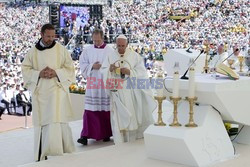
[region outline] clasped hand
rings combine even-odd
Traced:
[[[44,68],[42,71],[41,70],[39,75],[40,77],[41,78],[50,79],[57,76],[56,72],[54,72],[56,71],[48,67]]]
[[[100,65],[99,61],[98,61],[94,63],[92,67],[92,69],[97,70],[99,70],[101,67],[101,63]]]

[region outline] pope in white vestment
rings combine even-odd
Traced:
[[[137,86],[139,79],[144,80],[148,80],[148,76],[143,62],[143,58],[135,52],[131,50],[127,47],[127,38],[123,35],[118,36],[116,41],[118,50],[108,56],[102,65],[102,71],[104,75],[104,82],[108,83],[108,80],[114,78],[114,72],[118,73],[122,77],[118,80],[120,81],[116,89],[112,90],[113,88],[106,85],[106,89],[109,93],[112,102],[111,109],[111,119],[112,131],[115,144],[132,141],[143,137],[143,132],[148,126],[154,122],[153,120],[152,113],[157,106],[152,93],[150,89],[140,88]]]
[[[35,160],[39,161],[46,159],[47,156],[56,155],[61,155],[64,153],[71,153],[75,149],[72,137],[72,133],[68,123],[69,119],[73,117],[73,113],[69,93],[69,86],[75,82],[75,75],[73,63],[70,54],[64,46],[54,41],[55,30],[51,24],[45,24],[42,29],[42,39],[39,40],[35,47],[31,48],[22,63],[22,71],[24,82],[24,86],[30,90],[32,94],[32,103],[33,109],[32,120],[34,127],[34,134]]]

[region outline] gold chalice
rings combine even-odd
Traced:
[[[233,59],[228,59],[227,61],[229,65],[230,68],[233,69],[235,69],[231,66],[234,64],[235,60]]]
[[[243,70],[243,63],[245,59],[243,56],[238,56],[238,58],[240,65],[239,65],[240,67],[240,71],[238,72],[243,72],[242,68]]]

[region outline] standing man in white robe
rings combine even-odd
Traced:
[[[116,88],[118,90],[107,89],[105,90],[109,91],[112,103],[111,112],[111,119],[112,131],[115,144],[133,141],[140,138],[143,138],[143,133],[148,126],[154,122],[152,115],[157,106],[155,101],[153,98],[153,94],[151,90],[143,86],[141,87],[139,83],[144,81],[148,83],[149,79],[144,65],[143,59],[140,55],[133,51],[128,48],[128,43],[127,38],[123,35],[119,35],[116,40],[117,50],[114,54],[110,54],[106,59],[102,65],[102,71],[104,75],[104,82],[109,83],[109,80],[113,78],[117,74],[121,76],[119,80]]]
[[[41,38],[34,47],[31,48],[22,63],[22,71],[24,82],[24,86],[30,90],[32,94],[33,121],[35,137],[34,141],[35,147],[35,160],[39,161],[42,160],[47,159],[47,156],[56,155],[61,155],[64,153],[69,153],[73,152],[75,148],[74,146],[71,129],[68,124],[69,119],[73,117],[73,113],[69,93],[69,86],[75,82],[75,75],[73,63],[70,54],[65,47],[55,41],[55,28],[50,24],[45,24],[41,29]]]
[[[103,140],[104,142],[109,141],[112,134],[110,122],[110,99],[106,93],[103,84],[103,76],[100,71],[103,62],[107,56],[113,54],[114,50],[108,46],[104,42],[104,35],[102,30],[97,29],[93,31],[92,37],[94,45],[91,45],[84,49],[80,57],[80,62],[79,60],[81,72],[84,78],[87,79],[87,83],[85,99],[85,109],[83,117],[83,127],[80,138],[76,141],[86,146],[89,138],[97,140]]]

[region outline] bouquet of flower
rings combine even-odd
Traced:
[[[85,88],[78,86],[75,84],[71,84],[69,88],[70,93],[84,94],[85,94]]]

